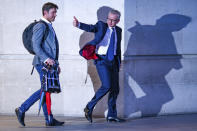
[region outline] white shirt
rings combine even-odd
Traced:
[[[113,31],[111,27],[108,27],[105,35],[103,39],[96,47],[96,53],[100,55],[106,55],[107,53],[108,48],[110,43],[110,40],[112,32]],[[116,55],[117,43],[117,36],[115,28],[114,27],[115,34],[115,38],[114,51],[114,55]]]
[[[52,23],[48,21],[48,20],[43,17],[41,17],[41,21],[42,20],[48,24],[52,24]]]
[[[51,29],[52,33],[53,32],[55,38],[55,32],[52,26],[52,23],[48,21],[48,20],[43,17],[40,19],[42,20],[48,24],[50,29]]]

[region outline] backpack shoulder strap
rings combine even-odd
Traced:
[[[34,20],[35,23],[38,23],[39,22],[44,24],[46,28],[44,35],[43,41],[45,41],[48,35],[49,31],[49,27],[47,23],[42,20],[38,21]],[[32,76],[34,69],[34,65],[32,68],[31,74]]]
[[[48,35],[49,31],[49,26],[48,25],[45,21],[41,20],[39,22],[44,24],[46,28],[44,35],[43,41],[45,41]]]

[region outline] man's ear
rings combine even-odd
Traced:
[[[118,24],[120,20],[119,18],[116,22],[116,24]]]
[[[48,11],[45,10],[44,13],[44,17],[47,13],[48,15]]]

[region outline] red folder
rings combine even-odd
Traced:
[[[87,45],[83,48],[82,55],[83,57],[88,60],[92,59],[96,60],[94,59],[98,59],[98,57],[95,52],[96,46],[94,45]]]

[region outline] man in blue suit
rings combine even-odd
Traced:
[[[126,120],[122,119],[121,119],[117,117],[116,101],[119,93],[119,71],[121,60],[121,36],[122,30],[120,27],[116,26],[120,20],[120,12],[116,10],[112,9],[108,14],[107,23],[101,22],[103,21],[99,21],[94,25],[89,25],[78,21],[76,17],[74,17],[73,25],[79,28],[88,32],[94,32],[95,36],[94,40],[91,41],[86,44],[80,51],[80,55],[81,55],[87,59],[94,59],[94,62],[101,81],[102,85],[97,91],[92,99],[88,103],[84,109],[85,115],[88,121],[92,122],[92,114],[94,107],[99,100],[105,95],[109,92],[108,103],[108,108],[107,121],[110,122],[122,122]]]
[[[32,42],[33,46],[33,51],[34,49],[35,55],[33,61],[33,65],[37,70],[40,76],[40,80],[42,80],[43,74],[42,67],[43,69],[43,64],[50,65],[48,66],[52,66],[55,64],[59,65],[58,59],[59,53],[59,46],[57,38],[54,30],[52,26],[52,22],[55,20],[56,14],[58,7],[56,4],[48,2],[43,5],[42,9],[43,17],[40,19],[43,21],[47,24],[47,28],[46,25],[42,22],[38,22],[33,28]],[[20,124],[24,126],[25,126],[24,117],[25,119],[25,113],[34,103],[40,99],[41,95],[41,88],[34,93],[19,107],[15,109],[16,115]],[[46,101],[44,101],[43,106],[43,110],[46,122],[46,126],[59,126],[64,124],[64,122],[60,122],[53,118],[53,116],[51,113],[48,117],[47,105],[46,107]],[[49,27],[48,35],[44,41],[43,40],[44,36],[46,32],[44,31]],[[58,67],[59,69],[59,74],[60,72],[60,67]]]

